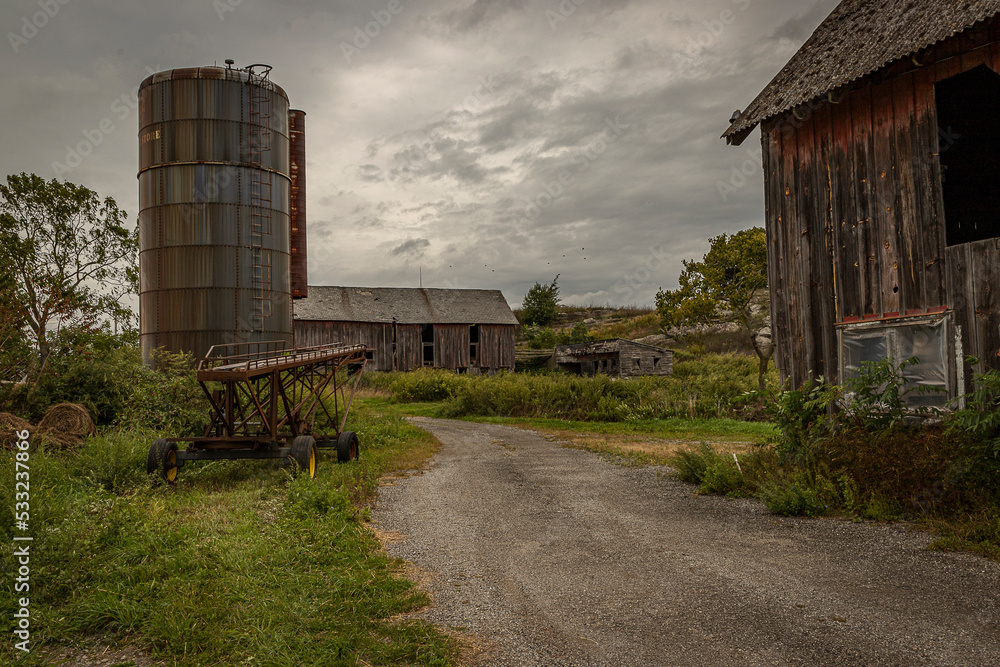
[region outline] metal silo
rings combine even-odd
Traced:
[[[290,239],[289,101],[284,91],[269,80],[270,66],[256,65],[241,69],[216,67],[176,69],[154,74],[143,81],[139,88],[140,332],[144,360],[149,364],[154,348],[192,352],[198,359],[214,344],[291,339]]]

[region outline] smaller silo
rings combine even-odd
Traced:
[[[289,115],[290,147],[290,228],[291,274],[291,293],[293,299],[307,298],[308,294],[306,221],[306,166],[305,143],[305,112],[301,110],[290,110]]]

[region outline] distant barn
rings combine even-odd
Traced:
[[[400,288],[375,288],[308,286],[308,298],[295,301],[293,326],[296,346],[309,346],[332,342],[359,343],[372,348],[368,369],[382,371],[407,371],[422,367],[445,368],[474,374],[495,372],[502,369],[514,370],[514,350],[517,321],[501,292],[496,290]]]
[[[601,374],[622,378],[627,378],[648,375],[658,375],[663,376],[672,374],[672,352],[666,349],[621,339],[613,339],[577,344],[556,346],[554,353],[554,361],[557,368],[586,376]]]
[[[772,324],[777,347],[776,362],[782,376],[798,387],[811,375],[842,381],[856,373],[861,361],[918,357],[921,363],[907,372],[909,383],[941,391],[913,401],[938,404],[967,391],[971,373],[1000,366],[1000,119],[1000,1],[944,2],[937,0],[844,0],[724,134],[730,144],[740,145],[759,124],[762,134]],[[966,354],[982,360],[976,368],[963,363]]]

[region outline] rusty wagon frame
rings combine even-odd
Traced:
[[[344,430],[352,400],[365,367],[369,350],[366,346],[337,343],[291,349],[284,340],[213,346],[197,365],[197,381],[211,404],[210,420],[200,437],[161,438],[153,442],[147,455],[147,473],[158,472],[169,483],[175,483],[179,469],[189,461],[236,459],[291,459],[310,477],[315,477],[318,448],[335,448],[339,462],[355,460],[359,453],[359,441],[355,432]],[[322,412],[333,431],[315,432],[316,418]],[[324,400],[324,395],[333,397],[332,413]]]

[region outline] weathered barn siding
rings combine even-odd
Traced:
[[[330,322],[316,321],[294,321],[295,345],[301,347],[327,344],[331,342],[343,342],[349,344],[362,344],[374,350],[366,367],[375,370],[389,370],[393,369],[391,328],[379,323]]]
[[[466,368],[470,366],[470,326],[466,324],[434,325],[434,366],[438,368]]]
[[[652,375],[666,376],[672,374],[672,363],[673,355],[671,350],[620,339],[611,339],[586,343],[556,346],[553,357],[557,368],[587,376],[603,374],[615,377],[627,378]]]
[[[478,366],[482,369],[513,369],[515,362],[515,327],[511,325],[480,325],[478,358]]]
[[[389,370],[410,371],[419,368],[423,365],[422,356],[422,327],[418,324],[414,325],[396,324],[395,355],[395,366],[390,365],[386,368],[380,368],[374,370]]]
[[[934,84],[983,64],[1000,73],[1000,24],[995,20],[890,65],[811,104],[762,122],[762,137],[772,323],[777,344],[776,363],[782,375],[797,387],[811,375],[839,378],[837,326],[870,320],[887,320],[947,311],[961,328],[963,350],[995,368],[1000,347],[1000,304],[994,295],[1000,288],[997,239],[947,246],[940,154],[949,147],[939,139],[949,128],[939,128]]]
[[[295,301],[294,321],[296,344],[303,346],[339,342],[351,344],[363,344],[372,349],[366,369],[378,371],[409,371],[424,367],[446,368],[476,374],[514,368],[514,346],[517,321],[500,291],[491,290],[309,286],[309,297]]]

